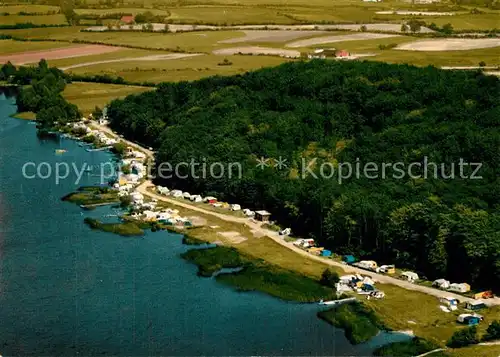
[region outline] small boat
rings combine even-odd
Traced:
[[[351,298],[343,298],[345,299],[327,301],[321,300],[319,301],[319,305],[325,305],[329,306],[334,305],[338,305],[355,301],[356,300],[358,300],[354,297],[349,297]]]
[[[338,304],[338,301],[332,300],[334,301],[326,301],[320,300],[319,304],[322,305],[334,305]]]
[[[67,152],[66,150],[62,149],[57,149],[55,150],[56,154],[62,154]]]

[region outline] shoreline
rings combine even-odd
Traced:
[[[453,295],[445,291],[436,289],[425,286],[413,284],[396,279],[386,275],[381,275],[364,270],[344,265],[331,259],[326,259],[312,255],[284,240],[273,231],[262,228],[260,224],[253,222],[247,218],[241,218],[222,213],[207,210],[190,202],[166,197],[150,191],[154,186],[151,181],[145,180],[134,189],[143,195],[167,204],[174,205],[182,212],[202,214],[211,223],[217,222],[220,224],[194,230],[188,233],[192,237],[211,243],[218,242],[235,248],[243,253],[292,271],[299,272],[317,279],[321,271],[332,265],[336,271],[347,274],[356,270],[364,275],[376,277],[377,281],[387,290],[391,284],[392,294],[400,298],[411,290],[410,298],[433,298],[437,308],[438,304],[436,297]],[[443,344],[444,339],[437,339],[434,334],[424,333],[405,324],[406,317],[399,315],[393,316],[395,312],[393,308],[384,311],[377,308],[377,304],[383,304],[382,300],[362,302],[375,310],[393,331],[412,331],[412,335]],[[146,154],[146,160],[154,159],[154,152],[124,138],[115,133],[109,128],[92,122],[90,126]],[[248,237],[243,243],[235,242],[221,236],[220,230],[237,231]],[[269,247],[271,251],[265,252],[259,246]],[[458,295],[461,302],[468,299],[462,295]],[[412,321],[418,319],[407,319]],[[185,232],[176,232],[182,234]],[[82,139],[72,138],[76,140]]]

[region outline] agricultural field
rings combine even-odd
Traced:
[[[97,45],[76,45],[63,48],[57,48],[44,51],[39,51],[23,52],[2,56],[0,56],[0,62],[5,62],[9,61],[15,64],[19,64],[19,65],[39,62],[42,59],[51,60],[56,59],[81,57],[89,55],[105,54],[107,53],[119,51],[120,47]]]
[[[421,66],[429,65],[442,66],[478,66],[482,61],[488,66],[500,66],[499,50],[497,46],[496,48],[487,48],[475,50],[447,51],[435,51],[431,52],[417,51],[412,51],[390,50],[384,51],[376,56],[367,58],[367,59],[387,62],[390,63],[408,63]]]
[[[68,101],[78,106],[84,115],[87,115],[92,112],[96,105],[102,107],[113,99],[126,97],[128,95],[143,92],[154,88],[120,85],[96,83],[85,83],[75,82],[68,85],[62,94]]]
[[[213,31],[182,33],[157,33],[135,32],[79,32],[80,28],[74,27],[69,28],[46,28],[42,29],[10,30],[0,31],[2,33],[34,39],[52,39],[71,42],[76,40],[93,42],[94,43],[157,49],[182,51],[191,52],[211,52],[217,45],[219,41],[230,39],[240,36],[244,36],[244,32],[234,31]]]
[[[0,56],[6,55],[23,52],[40,51],[70,47],[73,44],[62,42],[49,42],[51,41],[43,42],[44,41],[36,42],[25,42],[10,40],[0,40]]]
[[[200,56],[169,60],[153,61],[129,61],[103,64],[69,69],[68,72],[76,74],[104,74],[120,76],[129,81],[138,82],[142,82],[146,81],[153,82],[193,80],[214,75],[232,75],[264,67],[275,66],[288,61],[283,58],[267,56],[228,56],[204,55]],[[227,58],[227,62],[223,61]]]
[[[4,15],[0,16],[0,25],[12,25],[26,23],[31,23],[37,25],[63,25],[67,23],[65,16],[61,14],[55,14],[51,15],[35,15],[31,16],[17,15]]]
[[[109,14],[123,13],[135,15],[146,12],[146,11],[150,12],[154,15],[161,15],[168,16],[170,11],[159,9],[140,8],[126,7],[120,7],[118,8],[94,9],[75,9],[75,12],[79,15],[97,15],[101,16]]]
[[[89,63],[100,61],[119,60],[128,60],[131,58],[139,58],[152,56],[163,55],[169,54],[169,52],[161,51],[155,51],[141,50],[125,48],[118,48],[118,51],[95,55],[89,55],[84,58],[80,58],[76,57],[72,58],[56,59],[50,60],[48,61],[49,65],[58,67],[62,68]]]
[[[13,15],[17,14],[21,12],[28,13],[37,13],[44,14],[57,12],[61,11],[59,6],[39,5],[30,4],[16,5],[10,5],[4,4],[0,6],[0,13],[5,14]]]
[[[266,8],[246,8],[227,6],[229,7],[195,7],[175,8],[171,10],[171,16],[168,18],[174,22],[185,23],[201,23],[222,25],[241,24],[288,24],[296,22],[286,16],[278,10]]]
[[[468,14],[446,17],[440,17],[425,19],[429,23],[433,22],[439,26],[443,26],[444,24],[451,23],[454,29],[459,30],[487,30],[496,28],[500,28],[500,11],[495,12],[490,12],[483,14],[474,15],[472,14]]]

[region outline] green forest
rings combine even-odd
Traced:
[[[500,287],[500,168],[500,79],[475,71],[454,71],[370,62],[339,62],[315,60],[291,63],[231,77],[213,77],[193,82],[163,83],[156,90],[114,101],[107,107],[112,128],[129,138],[158,149],[156,163],[241,163],[243,177],[195,178],[202,175],[200,166],[182,167],[187,178],[175,177],[157,181],[169,187],[210,195],[254,209],[268,209],[282,226],[289,226],[297,235],[314,237],[322,244],[340,254],[348,253],[413,269],[429,279],[445,277],[457,282],[469,282],[479,289]],[[325,175],[325,167],[338,170],[356,162],[380,166],[376,175],[371,171],[357,176],[339,180],[337,175]],[[260,157],[286,160],[287,169],[256,166]],[[383,176],[379,169],[383,163],[398,163],[406,168],[413,163],[412,176],[393,167]]]
[[[56,68],[49,68],[47,62],[42,59],[37,66],[22,66],[16,67],[9,62],[5,63],[0,69],[0,79],[9,83],[19,85],[19,89],[16,99],[16,103],[18,112],[35,112],[36,116],[38,132],[42,134],[54,130],[56,126],[61,126],[67,123],[76,121],[81,118],[81,114],[77,106],[66,101],[62,95],[67,83],[71,83],[71,78],[65,75],[64,72]]]

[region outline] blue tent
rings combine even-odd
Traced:
[[[321,252],[321,256],[331,256],[332,254],[333,253],[329,250],[324,250]]]
[[[346,255],[343,257],[343,261],[349,264],[351,264],[355,262],[356,260],[354,256],[352,255]]]
[[[364,291],[374,291],[375,289],[373,285],[367,284],[363,284],[362,289]]]
[[[475,325],[479,324],[480,320],[480,318],[475,316],[469,316],[465,318],[464,321],[466,323],[469,325]]]

